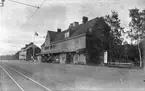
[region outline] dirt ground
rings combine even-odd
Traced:
[[[26,75],[34,79],[39,82],[48,87],[53,91],[145,91],[145,82],[142,80],[145,80],[145,69],[133,69],[123,68],[119,68],[92,66],[79,65],[61,64],[41,63],[32,62],[20,61],[5,61],[6,64],[12,67]]]

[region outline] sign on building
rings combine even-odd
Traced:
[[[105,51],[104,54],[104,63],[107,63],[107,51]]]

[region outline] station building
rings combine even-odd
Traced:
[[[83,17],[82,19],[82,23],[80,24],[77,22],[75,22],[71,23],[67,30],[62,31],[61,29],[57,29],[57,31],[52,31],[48,30],[45,41],[42,45],[41,47],[42,61],[47,61],[59,63],[63,63],[82,64],[87,64],[91,63],[102,64],[104,59],[104,53],[105,51],[109,51],[109,40],[110,28],[105,22],[104,18],[101,17],[97,18],[99,17],[90,20],[89,21],[87,17]]]

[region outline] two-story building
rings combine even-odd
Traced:
[[[99,64],[102,63],[103,59],[104,52],[108,50],[109,50],[109,38],[110,30],[109,26],[105,23],[105,21],[102,17],[93,19],[88,21],[88,19],[87,17],[83,17],[82,20],[82,24],[77,23],[79,22],[74,22],[70,24],[69,28],[67,30],[61,31],[61,29],[58,29],[57,32],[53,31],[48,31],[46,37],[45,42],[41,47],[42,60],[45,61],[45,60],[49,61],[50,60],[54,62],[63,63],[83,64],[90,63],[95,63]]]
[[[37,55],[35,55],[41,52],[41,49],[32,42],[28,44],[27,43],[23,49],[22,47],[19,53],[19,59],[26,60],[32,60],[34,58],[35,60]]]

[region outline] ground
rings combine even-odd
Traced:
[[[52,91],[145,91],[145,82],[142,80],[145,80],[145,69],[137,69],[119,68],[92,66],[78,65],[62,64],[42,63],[32,62],[28,62],[20,60],[16,60],[12,61],[13,60],[9,61],[4,61],[4,63],[14,68],[24,74],[39,82],[45,86],[49,87]]]

